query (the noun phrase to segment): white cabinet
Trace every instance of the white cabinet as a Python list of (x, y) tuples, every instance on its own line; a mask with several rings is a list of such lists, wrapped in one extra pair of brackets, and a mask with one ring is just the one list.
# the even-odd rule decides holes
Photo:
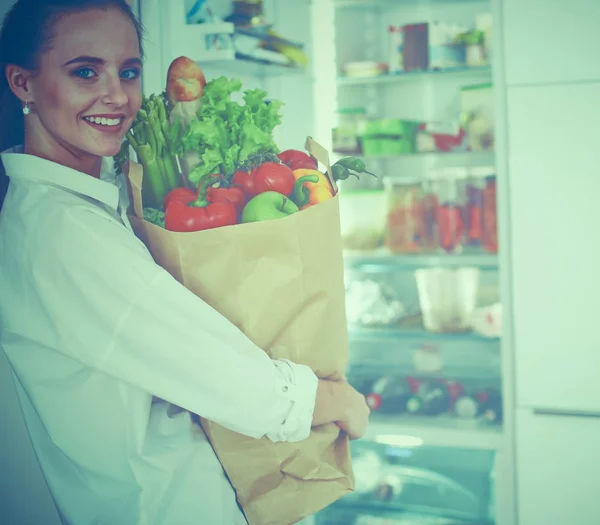
[(600, 105), (600, 82), (568, 85), (534, 86), (508, 89), (508, 129), (510, 217), (511, 227), (512, 276), (517, 406), (600, 412), (600, 329), (600, 122), (598, 118)]
[(517, 467), (519, 512), (519, 525), (538, 525), (545, 524), (568, 525), (597, 525), (600, 521), (600, 448), (598, 444), (600, 433), (600, 419), (589, 418), (537, 415), (528, 410), (518, 410), (516, 419), (518, 460)]
[(574, 82), (584, 80), (600, 80), (600, 62), (598, 58), (600, 51), (600, 0), (502, 0), (503, 9), (504, 41), (504, 49), (507, 84), (511, 85), (527, 83), (564, 82)]

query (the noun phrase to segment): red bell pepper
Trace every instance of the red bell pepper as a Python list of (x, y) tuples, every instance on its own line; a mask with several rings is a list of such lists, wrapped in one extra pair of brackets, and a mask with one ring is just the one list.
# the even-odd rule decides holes
[(163, 207), (164, 211), (168, 208), (170, 203), (175, 200), (180, 200), (185, 203), (197, 200), (198, 196), (196, 191), (192, 189), (184, 187), (179, 187), (170, 191), (166, 196), (164, 200)]
[(212, 203), (221, 202), (231, 202), (235, 207), (238, 215), (241, 213), (248, 199), (241, 185), (231, 185), (229, 186), (209, 187), (207, 193), (207, 200)]
[(208, 191), (211, 186), (218, 181), (218, 177), (212, 176), (208, 176), (203, 178), (200, 184), (197, 200), (188, 202), (187, 203), (181, 200), (171, 200), (165, 212), (165, 229), (178, 232), (189, 232), (198, 231), (237, 224), (238, 220), (238, 214), (235, 207), (231, 202), (223, 201), (209, 203), (206, 197)]

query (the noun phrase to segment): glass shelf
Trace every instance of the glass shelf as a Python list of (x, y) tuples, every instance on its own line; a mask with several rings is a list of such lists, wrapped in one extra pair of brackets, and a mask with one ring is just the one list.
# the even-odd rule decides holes
[(406, 415), (384, 415), (375, 413), (371, 415), (370, 422), (363, 440), (400, 447), (420, 446), (424, 445), (429, 446), (499, 451), (503, 445), (503, 428), (501, 424), (493, 424), (479, 420), (464, 420), (450, 415), (428, 416)]
[(447, 342), (464, 343), (469, 343), (500, 344), (500, 338), (491, 338), (485, 337), (474, 332), (452, 333), (436, 333), (417, 328), (400, 328), (392, 327), (380, 328), (358, 327), (349, 327), (348, 332), (350, 340), (371, 340), (383, 342), (389, 342), (409, 340), (413, 341), (439, 343)]
[[(348, 503), (344, 500), (340, 500), (329, 507), (323, 514), (327, 513), (327, 516), (317, 516), (316, 525), (346, 525), (350, 523), (354, 523), (353, 519), (357, 516), (366, 516), (378, 518), (386, 521), (378, 521), (373, 523), (389, 524), (432, 525), (495, 525), (494, 521), (470, 518), (465, 516), (451, 518), (446, 515), (433, 513), (429, 507), (423, 507), (420, 513), (414, 508), (410, 510), (392, 509), (386, 504), (368, 504)], [(360, 523), (370, 523), (371, 521), (364, 521)]]
[(336, 9), (386, 10), (385, 9), (420, 6), (457, 4), (466, 3), (487, 3), (489, 0), (336, 0), (334, 3)]
[(342, 76), (338, 78), (337, 82), (339, 86), (353, 86), (396, 83), (401, 81), (416, 80), (433, 77), (457, 77), (480, 76), (484, 75), (489, 80), (492, 74), (492, 67), (489, 65), (477, 67), (462, 67), (437, 70), (403, 72), (397, 73), (390, 73), (376, 76), (366, 77), (348, 77)]
[(494, 270), (498, 268), (498, 258), (497, 254), (479, 253), (467, 253), (454, 255), (434, 254), (393, 254), (384, 249), (374, 252), (344, 252), (344, 261), (346, 266), (352, 269), (359, 269), (366, 272), (388, 272), (395, 269), (412, 270), (430, 267), (475, 267)]
[(305, 69), (288, 64), (270, 62), (266, 60), (259, 59), (239, 53), (232, 55), (224, 55), (211, 60), (204, 60), (201, 65), (205, 68), (217, 68), (238, 75), (243, 75), (267, 77), (271, 77), (280, 76), (286, 74), (301, 74), (306, 73)]

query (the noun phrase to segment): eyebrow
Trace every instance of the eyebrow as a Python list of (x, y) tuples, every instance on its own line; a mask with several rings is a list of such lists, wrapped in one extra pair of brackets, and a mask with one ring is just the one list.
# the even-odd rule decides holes
[[(78, 63), (89, 63), (101, 65), (105, 64), (105, 60), (98, 57), (88, 56), (80, 56), (66, 62), (63, 66), (66, 66)], [(140, 58), (134, 57), (125, 60), (124, 65), (137, 65), (142, 66), (142, 62)]]

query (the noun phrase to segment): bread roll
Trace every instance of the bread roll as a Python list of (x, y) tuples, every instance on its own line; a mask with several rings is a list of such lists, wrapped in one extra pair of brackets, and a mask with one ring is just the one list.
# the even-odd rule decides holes
[(183, 56), (174, 60), (170, 65), (167, 76), (167, 87), (166, 91), (168, 99), (173, 105), (179, 102), (187, 102), (196, 101), (201, 98), (206, 81), (204, 73), (197, 63), (187, 57)]

